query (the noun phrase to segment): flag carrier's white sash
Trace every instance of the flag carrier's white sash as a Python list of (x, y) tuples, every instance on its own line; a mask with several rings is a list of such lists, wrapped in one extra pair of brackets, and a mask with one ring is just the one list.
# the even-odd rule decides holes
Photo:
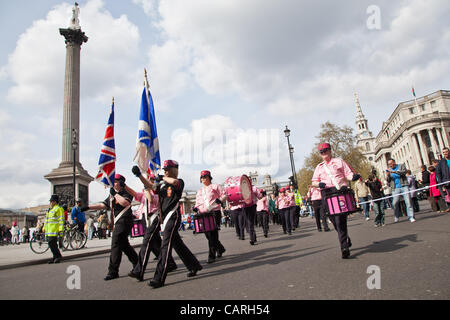
[(174, 209), (171, 210), (166, 216), (163, 223), (161, 223), (161, 232), (164, 232), (165, 227), (168, 221), (173, 214), (178, 209), (179, 205), (179, 204), (178, 202)]

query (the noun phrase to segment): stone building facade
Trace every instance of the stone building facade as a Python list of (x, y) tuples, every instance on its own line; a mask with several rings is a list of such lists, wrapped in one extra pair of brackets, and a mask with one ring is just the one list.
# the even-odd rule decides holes
[[(374, 143), (373, 157), (374, 166), (377, 170), (380, 176), (384, 175), (387, 167), (387, 162), (389, 158), (395, 159), (397, 163), (404, 163), (408, 169), (410, 169), (414, 175), (419, 175), (421, 165), (430, 166), (432, 159), (442, 159), (442, 147), (449, 147), (450, 133), (450, 91), (446, 90), (440, 90), (428, 95), (412, 100), (399, 103), (387, 121), (383, 122), (382, 129), (375, 138)], [(358, 134), (358, 144), (365, 145), (365, 141)], [(357, 125), (359, 116), (357, 111)]]

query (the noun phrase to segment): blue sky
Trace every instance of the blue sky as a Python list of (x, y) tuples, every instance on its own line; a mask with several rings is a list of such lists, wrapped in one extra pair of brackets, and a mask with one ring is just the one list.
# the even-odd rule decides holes
[[(96, 174), (98, 158), (112, 97), (115, 97), (117, 170), (126, 175), (132, 188), (140, 186), (131, 174), (144, 69), (148, 70), (156, 110), (162, 160), (183, 154), (180, 173), (190, 190), (199, 189), (198, 174), (201, 169), (210, 169), (217, 182), (223, 182), (226, 177), (256, 171), (262, 176), (268, 173), (283, 181), (291, 174), (283, 128), (288, 124), (295, 153), (296, 168), (300, 170), (304, 158), (312, 149), (321, 124), (328, 120), (341, 125), (355, 126), (355, 107), (353, 93), (357, 92), (371, 130), (376, 135), (398, 103), (412, 99), (411, 87), (413, 84), (419, 97), (449, 86), (450, 28), (446, 19), (450, 14), (450, 4), (446, 0), (365, 1), (280, 1), (132, 0), (126, 1), (80, 0), (80, 25), (90, 40), (81, 47), (81, 148), (80, 161), (92, 176)], [(42, 178), (61, 162), (65, 45), (58, 29), (68, 27), (73, 3), (60, 1), (29, 1), (19, 0), (0, 3), (0, 27), (3, 31), (0, 53), (0, 141), (3, 151), (0, 155), (0, 208), (19, 208), (47, 203), (50, 195), (50, 183)], [(107, 192), (99, 183), (90, 184), (90, 201), (102, 200)], [(373, 15), (366, 10), (373, 4), (379, 9), (379, 29), (369, 28), (367, 22)], [(228, 158), (236, 146), (240, 147), (234, 163)], [(201, 141), (194, 141), (194, 135), (201, 130)], [(274, 134), (278, 136), (264, 141), (264, 134)], [(269, 164), (264, 158), (264, 153), (272, 155)]]

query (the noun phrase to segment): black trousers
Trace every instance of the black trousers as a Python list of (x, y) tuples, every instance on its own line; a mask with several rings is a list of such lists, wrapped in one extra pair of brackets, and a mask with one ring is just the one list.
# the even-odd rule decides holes
[(58, 237), (56, 236), (49, 236), (48, 239), (48, 244), (51, 251), (53, 255), (53, 260), (57, 258), (61, 258), (62, 256), (58, 248)]
[(218, 229), (217, 229), (213, 231), (205, 232), (205, 237), (207, 238), (208, 242), (209, 249), (209, 253), (208, 257), (212, 259), (215, 259), (216, 255), (216, 253), (221, 253), (225, 252), (225, 248), (219, 240), (219, 235), (220, 221), (216, 221), (221, 218), (221, 212), (219, 211), (212, 212), (212, 214), (214, 214), (216, 222)]
[(242, 210), (243, 209), (235, 209), (237, 210), (232, 210), (230, 216), (231, 214), (231, 219), (236, 231), (236, 234), (239, 238), (240, 236), (239, 218), (240, 217), (238, 217)]
[(313, 200), (312, 203), (315, 218), (317, 227), (318, 230), (322, 230), (320, 221), (322, 220), (323, 229), (325, 230), (329, 229), (328, 226), (326, 216), (322, 207), (322, 200)]
[(246, 221), (246, 229), (249, 234), (250, 238), (250, 241), (254, 242), (257, 241), (256, 236), (255, 228), (254, 224), (256, 212), (256, 205), (252, 205), (252, 206), (244, 208), (245, 215)]
[(289, 233), (292, 231), (291, 216), (291, 211), (289, 206), (288, 208), (284, 208), (282, 214), (283, 212), (284, 220), (284, 226), (283, 230)]
[(350, 242), (350, 237), (348, 236), (347, 223), (347, 215), (345, 214), (342, 214), (338, 215), (330, 215), (329, 217), (334, 227), (338, 234), (339, 243), (340, 243), (341, 250), (348, 249), (351, 241)]
[(134, 267), (138, 262), (138, 256), (136, 252), (129, 242), (128, 237), (131, 231), (132, 227), (132, 220), (125, 220), (122, 217), (115, 225), (112, 235), (111, 244), (111, 249), (110, 260), (108, 270), (108, 274), (118, 274), (122, 256), (122, 251), (126, 255)]
[[(140, 250), (138, 258), (138, 262), (134, 268), (133, 273), (137, 274), (142, 279), (148, 263), (151, 251), (156, 257), (159, 257), (161, 246), (162, 241), (160, 235), (160, 229), (159, 218), (157, 215), (153, 222), (146, 230)], [(176, 268), (176, 264), (171, 254), (168, 259), (168, 268)]]
[(260, 217), (262, 225), (264, 235), (267, 236), (269, 229), (269, 215), (267, 211), (258, 211), (257, 213), (258, 217)]
[(159, 258), (158, 261), (153, 279), (163, 284), (165, 283), (169, 261), (169, 257), (171, 256), (172, 248), (174, 249), (188, 270), (198, 270), (202, 267), (197, 259), (183, 242), (178, 232), (180, 226), (181, 216), (179, 210), (170, 217), (165, 226), (163, 234)]
[(285, 220), (285, 214), (286, 208), (282, 208), (284, 209), (279, 209), (279, 212), (278, 210), (280, 220), (279, 220), (282, 227), (284, 233), (286, 233), (287, 232)]
[(289, 207), (289, 218), (291, 230), (295, 230), (296, 222), (295, 220), (296, 216), (296, 210), (297, 206), (293, 206)]
[(248, 223), (246, 218), (245, 209), (243, 208), (236, 211), (238, 211), (237, 217), (238, 221), (238, 228), (239, 238), (242, 240), (246, 239), (245, 238), (245, 230)]

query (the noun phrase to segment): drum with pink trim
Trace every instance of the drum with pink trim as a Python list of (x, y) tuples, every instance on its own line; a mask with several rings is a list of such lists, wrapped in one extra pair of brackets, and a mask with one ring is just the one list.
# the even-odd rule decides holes
[(214, 214), (210, 214), (208, 213), (206, 214), (198, 214), (194, 215), (193, 219), (194, 221), (194, 227), (195, 233), (203, 233), (216, 230), (217, 228), (216, 222)]
[(133, 222), (133, 226), (131, 232), (131, 237), (133, 238), (137, 237), (141, 237), (145, 235), (144, 223), (143, 219), (135, 219)]
[(359, 208), (357, 208), (354, 192), (351, 188), (345, 187), (339, 190), (333, 187), (329, 188), (321, 189), (322, 199), (322, 203), (325, 209), (325, 213), (329, 215), (349, 214), (362, 210)]
[(224, 187), (229, 201), (231, 205), (235, 206), (236, 205), (243, 204), (250, 205), (252, 202), (252, 186), (250, 178), (246, 174), (241, 176), (233, 177), (229, 177), (225, 180)]

